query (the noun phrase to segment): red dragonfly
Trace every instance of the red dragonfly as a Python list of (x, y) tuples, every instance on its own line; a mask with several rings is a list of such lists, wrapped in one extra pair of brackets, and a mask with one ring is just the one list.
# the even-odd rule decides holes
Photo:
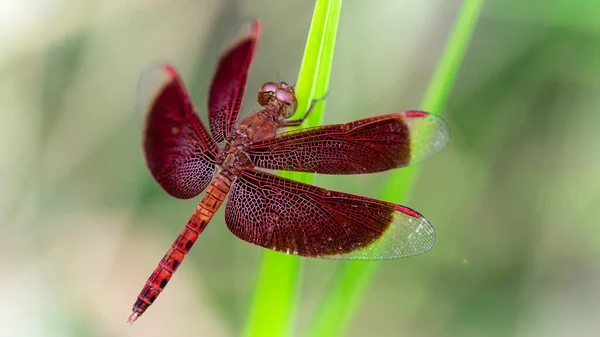
[(252, 21), (239, 34), (220, 59), (208, 95), (209, 134), (199, 118), (182, 81), (172, 66), (164, 65), (143, 75), (140, 82), (154, 84), (147, 110), (143, 146), (149, 170), (163, 189), (173, 197), (183, 199), (193, 198), (207, 188), (207, 192), (185, 227), (147, 281), (133, 306), (128, 322), (132, 323), (147, 310), (163, 290), (190, 249), (227, 196), (225, 220), (231, 232), (244, 241), (280, 252), (308, 257), (373, 260), (399, 258), (424, 253), (434, 245), (435, 234), (431, 224), (419, 213), (405, 206), (317, 187), (276, 176), (256, 169), (285, 170), (337, 175), (374, 173), (411, 165), (439, 151), (450, 139), (446, 123), (439, 117), (420, 111), (401, 112), (362, 119), (344, 124), (330, 125), (277, 133), (280, 128), (301, 125), (313, 106), (300, 119), (290, 120), (297, 107), (294, 89), (285, 83), (265, 83), (258, 92), (258, 102), (263, 109), (236, 124), (246, 87), (247, 78), (261, 29), (260, 21)]

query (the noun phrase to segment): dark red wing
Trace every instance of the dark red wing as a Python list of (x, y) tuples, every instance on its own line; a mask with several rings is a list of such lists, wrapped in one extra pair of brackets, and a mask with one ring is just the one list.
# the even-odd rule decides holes
[(164, 65), (145, 72), (140, 79), (138, 87), (137, 97), (138, 101), (147, 102), (146, 107), (140, 107), (146, 111), (146, 121), (143, 144), (147, 164), (154, 177), (164, 190), (174, 197), (185, 199), (194, 197), (204, 190), (212, 178), (216, 170), (215, 159), (220, 150), (200, 120), (181, 80), (174, 69), (169, 65)]
[(261, 26), (259, 20), (254, 20), (245, 25), (237, 35), (230, 48), (226, 50), (219, 63), (211, 85), (208, 100), (209, 123), (211, 132), (214, 138), (217, 143), (223, 141), (233, 128), (236, 122), (246, 89), (247, 78), (261, 30)]
[(434, 245), (435, 233), (430, 223), (418, 213), (406, 207), (382, 201), (325, 189), (301, 183), (251, 169), (245, 169), (231, 187), (225, 213), (227, 225), (231, 232), (241, 239), (254, 244), (280, 252), (310, 257), (342, 259), (389, 259), (410, 256), (426, 252)]
[(446, 145), (449, 139), (449, 129), (441, 117), (418, 111), (410, 111), (367, 118), (344, 124), (330, 125), (292, 131), (252, 143), (245, 149), (251, 160), (256, 166), (268, 169), (309, 172), (327, 174), (354, 174), (378, 172), (411, 165), (424, 159), (437, 152)]

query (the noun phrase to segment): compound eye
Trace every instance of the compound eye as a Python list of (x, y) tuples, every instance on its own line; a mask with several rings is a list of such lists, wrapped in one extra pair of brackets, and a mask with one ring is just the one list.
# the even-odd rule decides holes
[(288, 118), (292, 116), (295, 112), (297, 108), (297, 101), (295, 96), (293, 92), (286, 88), (281, 88), (275, 93), (276, 99), (280, 101), (285, 109), (285, 117)]
[(277, 91), (280, 87), (281, 86), (277, 83), (273, 82), (268, 82), (264, 84), (263, 84), (260, 89), (259, 92), (271, 92), (273, 93)]
[(258, 95), (258, 103), (262, 106), (264, 106), (268, 104), (271, 99), (273, 99), (274, 95), (280, 87), (281, 86), (277, 83), (273, 82), (268, 82), (264, 84), (263, 84), (259, 90)]

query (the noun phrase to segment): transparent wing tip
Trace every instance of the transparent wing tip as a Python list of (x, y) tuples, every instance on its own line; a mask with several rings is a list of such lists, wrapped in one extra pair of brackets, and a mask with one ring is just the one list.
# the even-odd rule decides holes
[(177, 71), (173, 65), (163, 62), (156, 62), (156, 63), (148, 67), (140, 76), (137, 81), (134, 100), (135, 104), (135, 112), (137, 120), (144, 120), (146, 114), (149, 110), (151, 105), (164, 87), (174, 79), (178, 77)]
[(228, 51), (233, 49), (241, 43), (250, 39), (258, 40), (262, 30), (262, 26), (261, 21), (254, 17), (248, 17), (239, 24), (234, 31), (234, 33), (229, 40), (228, 44), (221, 54), (225, 55)]
[(411, 165), (419, 162), (437, 153), (449, 143), (450, 139), (450, 130), (445, 120), (436, 115), (421, 111), (408, 111), (404, 113), (406, 123), (408, 124), (410, 132), (411, 154)]

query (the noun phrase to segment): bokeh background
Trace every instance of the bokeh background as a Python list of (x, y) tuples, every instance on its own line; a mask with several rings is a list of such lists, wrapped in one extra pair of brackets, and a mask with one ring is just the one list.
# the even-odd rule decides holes
[[(238, 24), (250, 16), (262, 18), (264, 30), (250, 79), (243, 116), (256, 110), (255, 93), (262, 82), (277, 80), (295, 81), (313, 9), (312, 1), (91, 0), (87, 1), (36, 0), (0, 2), (0, 270), (0, 336), (238, 336), (243, 328), (261, 251), (228, 233), (221, 208), (157, 303), (131, 328), (124, 323), (131, 306), (146, 279), (184, 225), (200, 199), (181, 201), (168, 197), (147, 173), (141, 152), (140, 121), (134, 110), (134, 93), (137, 77), (156, 61), (171, 61), (181, 72), (205, 121), (206, 91), (220, 51)], [(452, 128), (452, 142), (442, 153), (423, 163), (415, 194), (406, 204), (427, 216), (436, 228), (438, 240), (434, 249), (423, 256), (383, 262), (347, 332), (348, 336), (593, 336), (600, 330), (600, 131), (600, 1), (488, 0), (485, 6), (444, 115)], [(324, 122), (338, 123), (382, 113), (417, 108), (462, 2), (456, 0), (399, 1), (346, 1), (343, 6)], [(305, 260), (296, 331), (300, 335), (324, 294), (339, 262)], [(389, 181), (386, 173), (366, 176), (316, 177), (316, 185), (376, 197)]]

